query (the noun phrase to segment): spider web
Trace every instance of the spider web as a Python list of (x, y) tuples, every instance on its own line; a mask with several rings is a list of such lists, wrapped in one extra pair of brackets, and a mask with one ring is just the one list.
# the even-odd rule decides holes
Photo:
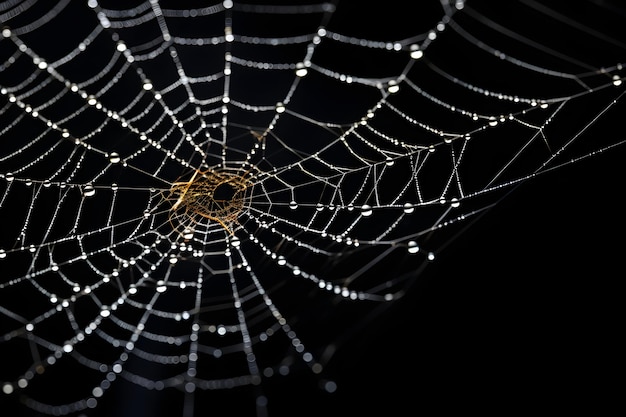
[(569, 10), (556, 10), (530, 0), (487, 6), (484, 2), (428, 1), (413, 12), (400, 2), (364, 10), (355, 4), (329, 3), (270, 5), (226, 1), (199, 7), (193, 2), (145, 1), (40, 2), (11, 0), (0, 3), (0, 19), (4, 26), (0, 43), (0, 216), (4, 219), (0, 239), (0, 293), (2, 393), (36, 415), (96, 415), (120, 383), (151, 392), (178, 392), (172, 413), (189, 417), (245, 397), (248, 415), (267, 416), (276, 385), (305, 375), (303, 388), (334, 392), (338, 386), (324, 370), (337, 348), (384, 308), (402, 298), (423, 270), (469, 225), (520, 185), (548, 173), (614, 149), (625, 139), (606, 128), (615, 125), (623, 108), (624, 9), (615, 2), (580, 2)]

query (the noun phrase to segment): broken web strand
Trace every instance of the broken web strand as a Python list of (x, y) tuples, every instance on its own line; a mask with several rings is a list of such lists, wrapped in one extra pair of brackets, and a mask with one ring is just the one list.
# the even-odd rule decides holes
[[(246, 209), (241, 212), (239, 225), (232, 230), (239, 241), (237, 253), (242, 262), (232, 263), (233, 252), (229, 249), (220, 249), (224, 254), (228, 253), (228, 265), (225, 272), (232, 286), (231, 295), (236, 305), (240, 297), (233, 277), (236, 270), (234, 266), (249, 264), (243, 256), (243, 249), (252, 244), (263, 252), (279, 266), (287, 267), (294, 276), (313, 281), (320, 289), (339, 294), (348, 299), (392, 300), (394, 296), (384, 290), (386, 282), (380, 284), (380, 294), (377, 286), (372, 286), (373, 292), (353, 291), (339, 281), (335, 282), (317, 278), (315, 274), (308, 271), (287, 251), (272, 243), (277, 238), (313, 254), (328, 256), (343, 252), (346, 248), (368, 246), (392, 247), (405, 244), (409, 253), (420, 253), (417, 241), (422, 236), (458, 221), (465, 220), (473, 211), (468, 211), (461, 215), (454, 214), (450, 220), (447, 213), (454, 213), (453, 208), (458, 208), (461, 200), (465, 202), (474, 195), (494, 192), (501, 188), (526, 180), (531, 176), (526, 175), (500, 180), (500, 175), (516, 162), (517, 156), (505, 160), (503, 168), (476, 192), (462, 193), (469, 184), (459, 172), (464, 160), (465, 150), (472, 147), (470, 141), (480, 136), (483, 131), (501, 128), (512, 121), (522, 124), (533, 133), (525, 143), (531, 143), (538, 137), (547, 140), (545, 130), (551, 120), (558, 115), (558, 110), (548, 111), (539, 125), (526, 121), (525, 116), (536, 112), (552, 102), (536, 98), (520, 98), (463, 83), (453, 76), (454, 83), (461, 84), (469, 90), (493, 99), (525, 103), (528, 107), (520, 112), (502, 115), (467, 111), (460, 111), (461, 115), (479, 121), (478, 127), (458, 132), (449, 132), (423, 120), (408, 108), (395, 103), (394, 96), (409, 85), (407, 78), (416, 59), (422, 59), (427, 45), (436, 44), (438, 35), (443, 32), (449, 20), (444, 18), (435, 29), (426, 35), (420, 48), (413, 48), (410, 53), (411, 58), (403, 69), (388, 80), (372, 79), (335, 71), (316, 64), (314, 54), (303, 60), (298, 55), (294, 69), (304, 75), (291, 76), (294, 80), (288, 92), (279, 104), (257, 105), (253, 103), (240, 103), (231, 99), (229, 90), (225, 87), (223, 95), (204, 100), (196, 98), (189, 80), (195, 79), (185, 74), (185, 66), (179, 59), (175, 48), (171, 48), (170, 41), (183, 43), (169, 30), (166, 19), (181, 12), (162, 10), (156, 2), (151, 2), (149, 13), (139, 9), (117, 13), (100, 9), (95, 1), (88, 4), (99, 14), (100, 25), (106, 29), (114, 27), (113, 17), (120, 19), (118, 28), (122, 27), (122, 22), (138, 25), (156, 19), (161, 35), (159, 42), (152, 45), (162, 45), (150, 52), (151, 45), (142, 46), (145, 51), (131, 52), (126, 44), (114, 39), (117, 51), (125, 57), (126, 61), (137, 65), (124, 64), (114, 72), (112, 70), (116, 57), (88, 82), (74, 84), (64, 78), (16, 37), (40, 26), (27, 27), (16, 31), (15, 37), (7, 36), (17, 41), (17, 50), (28, 55), (37, 67), (33, 74), (39, 70), (48, 72), (69, 91), (80, 95), (87, 103), (69, 117), (59, 119), (48, 127), (63, 138), (71, 139), (59, 125), (78, 117), (87, 106), (92, 106), (106, 115), (100, 129), (113, 122), (125, 130), (137, 136), (143, 144), (124, 160), (123, 168), (145, 174), (146, 178), (156, 179), (160, 189), (154, 187), (137, 189), (151, 196), (146, 206), (147, 216), (142, 213), (128, 220), (137, 228), (125, 238), (116, 237), (105, 250), (123, 266), (108, 276), (97, 269), (102, 278), (102, 283), (93, 289), (104, 287), (112, 282), (114, 277), (136, 268), (152, 277), (162, 264), (168, 265), (164, 276), (169, 276), (180, 260), (184, 260), (179, 251), (183, 248), (187, 253), (190, 246), (180, 244), (180, 233), (156, 233), (151, 230), (166, 230), (169, 225), (165, 219), (157, 223), (158, 213), (168, 215), (167, 207), (154, 210), (159, 200), (151, 195), (158, 191), (168, 192), (175, 178), (165, 175), (172, 161), (177, 168), (189, 171), (208, 168), (214, 164), (221, 164), (221, 168), (231, 168), (232, 163), (239, 172), (245, 172), (257, 163), (244, 163), (240, 158), (256, 155), (257, 145), (263, 147), (262, 157), (257, 166), (262, 166), (254, 180), (254, 191), (246, 202)], [(310, 61), (307, 71), (315, 71), (332, 80), (338, 80), (342, 83), (359, 83), (380, 91), (383, 98), (358, 122), (340, 124), (318, 120), (313, 116), (291, 109), (291, 97), (297, 94), (301, 77), (309, 75), (297, 64)], [(184, 376), (156, 382), (128, 372), (124, 365), (130, 355), (141, 355), (131, 339), (126, 345), (126, 350), (112, 363), (101, 362), (97, 368), (110, 370), (100, 384), (92, 390), (94, 396), (60, 407), (52, 407), (32, 401), (31, 406), (45, 410), (63, 413), (94, 406), (99, 398), (119, 374), (140, 385), (153, 389), (161, 389), (167, 386), (177, 386), (184, 382), (184, 388), (191, 398), (197, 387), (208, 389), (212, 381), (205, 384), (194, 381), (192, 359)], [(79, 174), (79, 165), (84, 163), (87, 154), (109, 159), (112, 164), (119, 164), (118, 153), (106, 151), (88, 143), (98, 130), (94, 129), (91, 136), (84, 136), (75, 143), (80, 155), (75, 162), (60, 167), (57, 176), (62, 177), (61, 173), (70, 170), (66, 181), (48, 184), (43, 180), (31, 180), (27, 176), (15, 178), (15, 173), (29, 172), (42, 159), (51, 158), (51, 152), (44, 153), (42, 157), (4, 174), (7, 183), (32, 186), (38, 184), (61, 188), (64, 183), (67, 189), (81, 189), (85, 198), (100, 195), (101, 188), (113, 190), (113, 185), (98, 185), (98, 180), (105, 178), (106, 170), (96, 172), (87, 181), (73, 185), (70, 180)], [(337, 132), (323, 149), (309, 152), (300, 149), (292, 139), (277, 132), (288, 116), (304, 120), (314, 128), (321, 128), (325, 132)], [(241, 124), (245, 129), (263, 133), (260, 140), (251, 140), (252, 145), (243, 148), (229, 144), (233, 132), (240, 126), (238, 120), (230, 115), (230, 105), (250, 109), (277, 113), (266, 126), (253, 126)], [(113, 79), (124, 76), (131, 68), (135, 69), (142, 83), (142, 89), (129, 105), (121, 111), (110, 111), (98, 100), (113, 87)], [(434, 136), (429, 145), (419, 145), (408, 139), (398, 139), (392, 134), (380, 134), (376, 122), (384, 108), (391, 109), (403, 119)], [(148, 315), (160, 315), (173, 320), (182, 319), (189, 320), (192, 315), (186, 310), (171, 312), (154, 308), (161, 294), (167, 293), (166, 280), (152, 281), (155, 293), (149, 302), (135, 304), (135, 308), (146, 313), (131, 327), (137, 330), (137, 340), (142, 337), (155, 337), (159, 340), (170, 340), (166, 335), (149, 335), (144, 331)], [(152, 81), (143, 75), (142, 63), (147, 63), (163, 54), (169, 54), (177, 69), (178, 81), (156, 90)], [(79, 218), (87, 216), (82, 199), (77, 211), (78, 215), (69, 237), (54, 240), (44, 237), (38, 247), (60, 247), (65, 243), (73, 240), (80, 242), (89, 235), (103, 233), (107, 230), (121, 230), (127, 222), (108, 217), (105, 228), (92, 229), (82, 233), (77, 232), (81, 223)], [(152, 95), (149, 106), (161, 112), (162, 118), (170, 121), (173, 128), (152, 138), (154, 132), (150, 127), (142, 129), (136, 128), (135, 124), (148, 119), (149, 111), (127, 119), (124, 113), (131, 112), (145, 94)], [(215, 222), (200, 222), (201, 248), (189, 251), (206, 260), (204, 268), (210, 271), (210, 252), (207, 248), (213, 248), (215, 238), (226, 244), (230, 241), (228, 230)], [(93, 331), (90, 324), (77, 331), (76, 340), (72, 338), (69, 343), (51, 343), (37, 337), (34, 342), (55, 353), (47, 361), (51, 367), (63, 355), (77, 356), (81, 339), (99, 329), (99, 323)], [(400, 236), (393, 234), (399, 230), (404, 218), (426, 208), (440, 205), (446, 205), (445, 210), (430, 223), (411, 234)], [(145, 261), (148, 268), (139, 267), (143, 258), (129, 259), (116, 255), (114, 248), (129, 243), (138, 246), (144, 237), (153, 235), (154, 243), (147, 246), (151, 254), (159, 255), (156, 260)], [(434, 192), (427, 190), (429, 177), (422, 173), (435, 156), (442, 153), (447, 156), (450, 165), (445, 165), (440, 186)], [(39, 113), (55, 103), (56, 98), (36, 110), (28, 105), (30, 93), (24, 96), (10, 95), (28, 88), (30, 82), (26, 81), (3, 92), (8, 96), (8, 103), (15, 103), (26, 114)], [(168, 94), (177, 91), (178, 85), (183, 85), (189, 102), (200, 101), (204, 105), (196, 107), (195, 115), (181, 121), (177, 115), (185, 111), (186, 104), (170, 107), (167, 100)], [(123, 305), (132, 303), (135, 287), (123, 284), (119, 288), (125, 291), (120, 299), (99, 306), (101, 313), (95, 320), (115, 320), (116, 316), (111, 314)], [(260, 70), (267, 68), (281, 69), (270, 62), (258, 62), (241, 59), (232, 53), (225, 53), (224, 82), (228, 86), (228, 72), (236, 70), (239, 63), (248, 64)], [(26, 280), (36, 285), (38, 276), (52, 272), (57, 273), (72, 263), (84, 261), (81, 257), (72, 257), (63, 262), (50, 262), (50, 266), (36, 270), (33, 275), (23, 275), (18, 281)], [(318, 28), (312, 31), (313, 39), (318, 35), (318, 42), (334, 42), (350, 44), (359, 39)], [(384, 213), (393, 211), (394, 215), (382, 229), (369, 234), (357, 228), (370, 219), (379, 218)], [(199, 140), (201, 136), (185, 126), (205, 117), (209, 119), (216, 114), (222, 118), (210, 123), (200, 123), (200, 131), (214, 129), (220, 139), (214, 139), (210, 133), (204, 143)], [(567, 105), (575, 99), (611, 86), (620, 87), (621, 78), (612, 78), (590, 90), (557, 98)], [(307, 200), (307, 187), (321, 183), (330, 191), (329, 197), (322, 193), (324, 203), (319, 211), (316, 200)], [(229, 20), (235, 17), (225, 13), (225, 35), (216, 42), (227, 45), (238, 41), (236, 25), (229, 26)], [(399, 166), (403, 166), (404, 179), (397, 194), (390, 197), (381, 195), (385, 185), (395, 182)], [(1, 253), (3, 258), (26, 250), (27, 239), (26, 233), (20, 233), (15, 248)], [(24, 373), (17, 383), (3, 386), (5, 392), (27, 387), (30, 379), (35, 374)], [(137, 162), (145, 152), (158, 156), (158, 165), (145, 169), (142, 162)], [(29, 213), (42, 205), (39, 194), (44, 189), (35, 187), (29, 206)], [(111, 77), (106, 86), (91, 96), (85, 90), (97, 81)], [(365, 48), (387, 49), (387, 42), (364, 41)], [(331, 152), (345, 153), (347, 162), (331, 163)], [(437, 104), (454, 113), (459, 113), (459, 108), (441, 99)], [(211, 74), (203, 77), (196, 77), (196, 81), (211, 83), (222, 78)], [(285, 163), (275, 157), (284, 152), (295, 156), (295, 161)], [(196, 341), (190, 344), (190, 353), (186, 356), (187, 360), (198, 357), (194, 350), (201, 345)], [(101, 31), (94, 29), (87, 38), (91, 42), (84, 42), (86, 51)], [(79, 298), (59, 300), (62, 309), (77, 303)], [(393, 51), (398, 44), (398, 53), (416, 44), (407, 45), (400, 42), (390, 44)], [(302, 217), (292, 217), (307, 207), (316, 209), (311, 214)], [(112, 346), (121, 343), (118, 338), (99, 335)], [(260, 295), (262, 287), (257, 276), (248, 272)], [(254, 345), (243, 341), (242, 348), (248, 355), (252, 354)], [(25, 220), (22, 232), (35, 228), (29, 220), (30, 213)], [(349, 222), (340, 221), (341, 213), (354, 213)], [(58, 298), (40, 286), (39, 291), (59, 303)], [(95, 256), (101, 249), (86, 251), (87, 260)], [(291, 176), (295, 170), (305, 174), (295, 182)], [(240, 323), (238, 332), (245, 340), (249, 336)], [(268, 309), (275, 318), (278, 310), (271, 301)], [(250, 375), (258, 376), (259, 372), (251, 361)], [(268, 142), (281, 145), (268, 152), (266, 147)], [(65, 210), (64, 199), (60, 199), (57, 208), (60, 212)], [(228, 2), (222, 4), (225, 10), (235, 9), (235, 5)], [(194, 285), (203, 284), (202, 268)], [(413, 202), (403, 203), (403, 195), (411, 196)], [(549, 162), (561, 152), (550, 151)], [(318, 163), (327, 169), (324, 175), (320, 175)], [(455, 2), (455, 9), (463, 9), (463, 2)], [(191, 340), (197, 333), (196, 326), (192, 325)], [(240, 317), (247, 312), (242, 308), (236, 307)], [(214, 10), (208, 10), (205, 14), (222, 12), (219, 7)], [(152, 357), (155, 363), (165, 359), (157, 355)], [(189, 154), (182, 150), (191, 145), (193, 152)], [(286, 317), (279, 313), (278, 322), (282, 324)], [(322, 223), (322, 213), (331, 213)], [(217, 332), (226, 332), (226, 327), (217, 327)], [(361, 145), (374, 151), (372, 155), (364, 150)], [(32, 330), (36, 329), (30, 322), (25, 328)], [(143, 15), (139, 18), (128, 19), (133, 14)], [(284, 333), (291, 334), (292, 328), (284, 328)], [(39, 317), (41, 322), (49, 316), (45, 314)], [(190, 280), (184, 286), (193, 286), (194, 281)], [(68, 287), (76, 288), (73, 282), (67, 282)], [(187, 405), (187, 414), (191, 414), (191, 405)], [(9, 335), (8, 342), (19, 336)], [(85, 365), (92, 365), (97, 362), (85, 361)], [(276, 207), (281, 207), (289, 210), (272, 210)], [(596, 75), (603, 72), (599, 70), (590, 72)], [(194, 320), (200, 323), (200, 316), (196, 315)], [(19, 152), (8, 159), (17, 159)], [(8, 186), (4, 195), (11, 195)], [(348, 284), (354, 279), (347, 279), (342, 282)], [(542, 67), (521, 65), (533, 69)], [(71, 52), (72, 57), (78, 56), (78, 52)], [(614, 66), (612, 70), (620, 69), (619, 64)], [(176, 137), (172, 132), (177, 132), (178, 139), (169, 140)], [(10, 310), (4, 314), (15, 316)], [(557, 149), (566, 149), (568, 143)], [(268, 303), (270, 299), (265, 297), (264, 304)], [(183, 232), (183, 239), (190, 235)], [(72, 62), (69, 58), (61, 62)], [(57, 306), (51, 311), (59, 311)], [(550, 71), (551, 75), (560, 73)], [(48, 16), (54, 16), (57, 10)], [(548, 71), (539, 71), (547, 75)], [(596, 119), (591, 119), (588, 126)], [(165, 243), (164, 248), (158, 245)], [(479, 43), (472, 39), (473, 44)]]

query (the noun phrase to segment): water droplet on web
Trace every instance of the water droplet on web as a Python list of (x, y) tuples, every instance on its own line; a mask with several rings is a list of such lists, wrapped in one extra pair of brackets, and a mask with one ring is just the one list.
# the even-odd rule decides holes
[(5, 250), (4, 249), (0, 249), (0, 259), (6, 258), (7, 255)]
[(373, 212), (371, 206), (366, 204), (361, 207), (361, 215), (365, 217), (371, 216)]
[(119, 163), (121, 159), (119, 154), (117, 152), (113, 152), (109, 155), (109, 159), (111, 163)]
[(183, 232), (183, 238), (186, 239), (192, 239), (194, 234), (194, 232), (192, 229), (188, 228), (186, 228)]
[(3, 392), (8, 395), (13, 393), (13, 391), (14, 389), (12, 384), (10, 383), (5, 383), (3, 386)]
[(230, 242), (233, 247), (239, 247), (241, 243), (240, 239), (238, 237), (234, 236), (231, 240), (231, 242)]
[(298, 208), (298, 204), (294, 201), (292, 200), (289, 204), (290, 209), (296, 209)]
[(13, 174), (12, 173), (9, 173), (5, 174), (5, 179), (8, 181), (13, 181), (15, 178)]
[(96, 192), (95, 188), (90, 184), (89, 184), (85, 186), (84, 185), (82, 192), (83, 196), (88, 197), (94, 196)]
[(419, 252), (420, 249), (417, 242), (415, 241), (409, 241), (408, 244), (408, 249), (407, 249), (409, 253), (414, 254), (418, 252)]
[(621, 79), (618, 75), (615, 75), (612, 77), (613, 81), (613, 85), (616, 86), (620, 86), (622, 84), (622, 80)]
[(414, 205), (411, 203), (405, 203), (403, 207), (403, 209), (404, 213), (409, 214), (414, 212)]

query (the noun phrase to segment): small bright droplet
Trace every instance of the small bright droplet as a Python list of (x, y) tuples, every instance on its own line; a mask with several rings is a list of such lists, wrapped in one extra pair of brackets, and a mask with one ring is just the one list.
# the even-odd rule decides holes
[(403, 207), (403, 209), (404, 213), (409, 214), (410, 214), (414, 212), (414, 205), (411, 203), (405, 203)]
[(277, 103), (276, 106), (276, 112), (279, 113), (283, 113), (286, 109), (283, 103)]
[(616, 86), (620, 86), (622, 84), (622, 80), (621, 79), (618, 75), (615, 75), (612, 77), (613, 81), (613, 85)]
[(231, 242), (230, 242), (233, 247), (239, 247), (241, 243), (240, 239), (238, 237), (234, 236), (231, 240)]
[(188, 228), (183, 231), (183, 238), (186, 239), (192, 239), (194, 234), (194, 231), (191, 229)]
[(307, 75), (308, 71), (304, 63), (302, 62), (301, 62), (297, 64), (296, 68), (296, 75), (299, 77), (303, 77)]
[(160, 279), (157, 283), (156, 291), (160, 293), (166, 292), (167, 288), (165, 284), (165, 281), (161, 280)]
[(94, 196), (96, 192), (95, 188), (90, 184), (89, 184), (85, 186), (84, 185), (82, 192), (83, 196), (88, 197)]
[(371, 216), (373, 212), (371, 206), (366, 204), (361, 207), (361, 215), (365, 217)]
[(0, 259), (2, 259), (6, 258), (7, 255), (5, 250), (4, 249), (0, 249)]
[(121, 159), (119, 154), (117, 152), (113, 152), (109, 155), (109, 159), (111, 163), (119, 163)]
[(409, 241), (408, 244), (408, 249), (407, 249), (409, 253), (414, 254), (418, 252), (419, 252), (420, 249), (417, 242), (415, 241)]
[(460, 201), (456, 197), (451, 199), (451, 207), (456, 208), (460, 206)]
[(294, 201), (292, 200), (289, 204), (290, 209), (292, 209), (293, 210), (298, 208), (298, 204)]
[(411, 53), (410, 51), (410, 57), (413, 59), (421, 59), (419, 58), (423, 57), (423, 52), (417, 44), (414, 44), (410, 46)]
[(178, 258), (174, 255), (172, 255), (171, 257), (170, 255), (169, 262), (171, 264), (176, 264), (178, 262)]
[(411, 58), (414, 59), (419, 59), (423, 57), (423, 51), (419, 50), (415, 50), (410, 53)]
[(393, 80), (389, 82), (387, 90), (389, 93), (393, 94), (398, 92), (400, 88), (396, 81)]
[(16, 178), (15, 177), (12, 173), (9, 173), (5, 174), (5, 179), (8, 181), (12, 181)]

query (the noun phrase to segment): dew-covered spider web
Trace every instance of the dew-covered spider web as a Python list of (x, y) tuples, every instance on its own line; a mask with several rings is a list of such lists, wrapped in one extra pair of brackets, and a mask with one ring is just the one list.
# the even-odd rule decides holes
[[(559, 7), (528, 0), (499, 2), (436, 0), (416, 2), (257, 2), (6, 0), (0, 4), (0, 372), (2, 399), (20, 405), (20, 415), (123, 415), (112, 411), (116, 402), (134, 416), (142, 415), (121, 392), (173, 395), (152, 411), (167, 410), (168, 416), (221, 415), (238, 407), (242, 415), (271, 416), (277, 387), (297, 381), (300, 390), (319, 390), (330, 395), (340, 387), (326, 367), (343, 340), (367, 326), (367, 319), (399, 300), (458, 234), (520, 185), (616, 149), (625, 139), (623, 132), (606, 130), (623, 118), (626, 8), (618, 1), (581, 0)], [(305, 415), (307, 406), (299, 403), (292, 415)]]

